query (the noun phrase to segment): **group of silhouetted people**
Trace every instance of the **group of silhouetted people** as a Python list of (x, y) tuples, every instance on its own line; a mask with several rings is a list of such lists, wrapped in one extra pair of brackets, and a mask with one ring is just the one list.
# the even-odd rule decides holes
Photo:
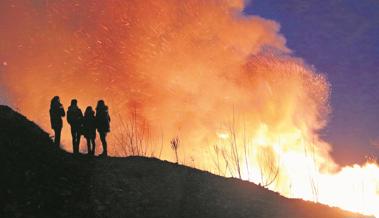
[[(77, 100), (73, 99), (67, 111), (67, 121), (70, 125), (72, 138), (73, 152), (75, 154), (79, 154), (79, 148), (81, 136), (82, 135), (86, 138), (87, 142), (87, 150), (89, 155), (95, 155), (95, 149), (96, 129), (98, 133), (99, 133), (103, 148), (103, 153), (99, 156), (107, 156), (107, 144), (106, 137), (110, 130), (110, 118), (108, 108), (103, 100), (98, 101), (96, 109), (96, 114), (91, 106), (88, 106), (85, 111), (84, 116), (81, 110), (78, 106)], [(63, 125), (62, 119), (66, 114), (62, 104), (61, 104), (59, 96), (55, 96), (51, 101), (50, 110), (50, 116), (51, 126), (55, 133), (54, 143), (59, 147), (60, 146), (61, 132)]]

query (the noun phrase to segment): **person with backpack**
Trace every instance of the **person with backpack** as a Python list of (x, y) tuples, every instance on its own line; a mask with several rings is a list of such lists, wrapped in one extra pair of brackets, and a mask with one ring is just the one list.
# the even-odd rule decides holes
[(83, 124), (83, 134), (87, 141), (87, 145), (88, 155), (90, 155), (94, 156), (95, 152), (95, 148), (96, 144), (95, 145), (96, 133), (96, 122), (95, 113), (92, 108), (91, 106), (88, 106), (85, 111), (84, 115)]
[(83, 115), (81, 109), (78, 107), (76, 99), (73, 99), (67, 111), (67, 120), (71, 127), (71, 131), (73, 148), (73, 153), (75, 154), (79, 154), (79, 149), (81, 133), (83, 119)]
[(107, 135), (110, 131), (110, 122), (111, 120), (109, 115), (108, 108), (103, 100), (99, 100), (97, 104), (96, 111), (96, 123), (97, 129), (99, 133), (103, 148), (103, 151), (101, 155), (99, 156), (107, 156), (107, 144), (106, 137)]
[(61, 137), (61, 131), (63, 126), (62, 117), (66, 116), (65, 115), (65, 111), (61, 103), (60, 104), (60, 100), (59, 96), (54, 96), (51, 101), (49, 113), (50, 113), (50, 117), (51, 127), (54, 131), (54, 143), (59, 149)]

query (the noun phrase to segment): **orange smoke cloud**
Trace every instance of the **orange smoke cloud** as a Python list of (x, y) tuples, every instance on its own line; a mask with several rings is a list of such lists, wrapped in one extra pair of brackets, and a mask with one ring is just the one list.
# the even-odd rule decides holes
[[(225, 169), (224, 176), (236, 176), (256, 182), (263, 182), (262, 175), (271, 161), (280, 163), (280, 170), (277, 181), (268, 187), (287, 196), (319, 201), (355, 211), (379, 214), (375, 202), (364, 208), (356, 208), (356, 202), (331, 196), (328, 183), (337, 186), (349, 175), (353, 176), (371, 170), (374, 165), (357, 166), (337, 172), (338, 167), (329, 155), (330, 146), (318, 137), (317, 131), (325, 126), (328, 113), (329, 84), (323, 76), (297, 58), (291, 57), (283, 36), (279, 34), (279, 23), (256, 16), (242, 15), (244, 5), (242, 0), (203, 0), (180, 1), (168, 0), (146, 1), (97, 0), (89, 2), (77, 1), (9, 1), (0, 1), (0, 63), (8, 63), (0, 67), (0, 84), (7, 93), (12, 104), (45, 128), (49, 130), (48, 113), (49, 102), (52, 96), (59, 95), (66, 108), (71, 98), (77, 98), (83, 110), (87, 105), (94, 105), (98, 99), (105, 99), (110, 108), (112, 118), (112, 128), (110, 149), (113, 155), (124, 155), (120, 138), (127, 137), (125, 130), (131, 128), (140, 135), (139, 129), (145, 129), (153, 140), (151, 152), (159, 152), (159, 138), (163, 140), (162, 158), (173, 160), (173, 154), (169, 146), (170, 139), (179, 135), (181, 143), (179, 152), (182, 162), (191, 158), (196, 167), (216, 172), (223, 163), (215, 166), (212, 160), (219, 155), (218, 151), (241, 157), (237, 162), (242, 166)], [(367, 198), (377, 200), (378, 178), (369, 178), (370, 193)], [(262, 152), (273, 158), (262, 168)], [(236, 151), (230, 150), (230, 144), (235, 145)], [(136, 124), (127, 123), (135, 118)], [(355, 184), (349, 183), (344, 191)], [(64, 149), (71, 150), (67, 142)], [(213, 145), (218, 152), (210, 151)]]
[(77, 97), (82, 106), (93, 104), (100, 98), (105, 98), (113, 111), (124, 115), (131, 111), (137, 109), (140, 115), (147, 120), (153, 130), (162, 127), (167, 135), (179, 129), (184, 132), (219, 121), (232, 106), (241, 107), (253, 94), (252, 87), (241, 87), (239, 75), (243, 72), (249, 56), (257, 53), (265, 46), (273, 47), (284, 52), (288, 51), (283, 37), (278, 34), (279, 25), (275, 22), (252, 16), (241, 16), (242, 1), (191, 1), (186, 3), (171, 1), (156, 1), (148, 3), (139, 1), (95, 1), (83, 4), (79, 1), (46, 3), (25, 1), (23, 2), (3, 2), (1, 7), (4, 11), (1, 23), (7, 30), (2, 38), (2, 54), (8, 54), (3, 58), (9, 63), (2, 78), (14, 104), (47, 128), (47, 118), (45, 113), (49, 100), (53, 95), (60, 95), (66, 105), (72, 97)]

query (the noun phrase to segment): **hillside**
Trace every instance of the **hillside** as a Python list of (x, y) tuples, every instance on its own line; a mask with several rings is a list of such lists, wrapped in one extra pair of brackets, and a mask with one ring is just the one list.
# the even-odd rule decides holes
[(2, 205), (0, 217), (36, 217), (40, 218), (61, 217), (163, 217), (207, 217), (214, 218), (219, 217), (232, 218), (245, 217), (268, 218), (281, 217), (304, 218), (311, 217), (334, 218), (355, 218), (360, 216), (334, 208), (299, 200), (287, 199), (252, 183), (216, 176), (209, 173), (163, 161), (157, 159), (138, 157), (118, 158), (91, 158), (84, 156), (74, 157), (70, 154), (55, 148), (48, 135), (36, 125), (17, 112), (6, 106), (0, 106), (0, 158), (1, 174), (0, 189), (1, 193), (0, 204)]

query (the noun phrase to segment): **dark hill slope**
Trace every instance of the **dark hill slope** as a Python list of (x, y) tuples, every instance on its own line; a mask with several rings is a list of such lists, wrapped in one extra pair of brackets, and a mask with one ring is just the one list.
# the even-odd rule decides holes
[(88, 158), (84, 156), (75, 157), (54, 147), (47, 133), (21, 115), (5, 106), (0, 106), (0, 152), (1, 179), (0, 183), (1, 205), (0, 217), (36, 217), (40, 218), (65, 217), (170, 217), (174, 218), (187, 217), (208, 217), (212, 218), (221, 217), (229, 218), (248, 217), (281, 217), (304, 218), (308, 217), (337, 218), (360, 217), (360, 216), (325, 206), (299, 200), (287, 199), (254, 184), (234, 179), (228, 179), (190, 168), (155, 159), (151, 159), (139, 157), (119, 158)]

